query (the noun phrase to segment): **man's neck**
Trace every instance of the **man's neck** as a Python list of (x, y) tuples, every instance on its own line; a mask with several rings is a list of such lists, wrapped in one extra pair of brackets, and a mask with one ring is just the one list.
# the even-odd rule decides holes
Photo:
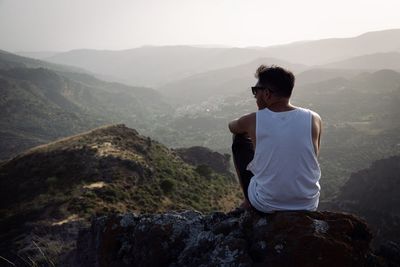
[(289, 99), (281, 99), (279, 100), (275, 100), (277, 101), (273, 102), (267, 106), (268, 109), (274, 112), (281, 112), (293, 110), (295, 109), (295, 106), (291, 105)]

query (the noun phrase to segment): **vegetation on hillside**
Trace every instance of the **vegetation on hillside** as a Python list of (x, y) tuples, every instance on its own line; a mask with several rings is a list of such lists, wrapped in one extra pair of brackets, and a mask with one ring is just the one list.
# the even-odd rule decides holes
[(6, 159), (23, 151), (28, 148), (97, 127), (104, 124), (124, 122), (130, 125), (134, 125), (139, 129), (147, 128), (156, 117), (170, 109), (168, 105), (164, 103), (158, 93), (150, 89), (126, 86), (120, 84), (103, 82), (85, 74), (58, 72), (42, 68), (12, 68), (5, 70), (0, 70), (0, 111), (2, 115), (0, 119), (0, 138), (5, 141), (0, 144), (0, 159)]
[[(43, 236), (50, 235), (47, 239), (64, 240), (42, 232), (64, 225), (67, 226), (77, 222), (86, 224), (91, 216), (110, 213), (131, 212), (142, 213), (172, 210), (193, 209), (203, 212), (220, 210), (227, 211), (237, 206), (240, 202), (241, 192), (238, 184), (232, 174), (217, 172), (210, 168), (205, 172), (200, 170), (204, 167), (186, 164), (174, 151), (147, 137), (141, 136), (138, 132), (123, 125), (103, 127), (81, 134), (36, 147), (10, 160), (0, 163), (0, 227), (2, 228), (0, 252), (21, 251), (29, 245), (32, 241), (46, 243)], [(71, 246), (71, 240), (65, 244)], [(77, 233), (77, 228), (71, 231)]]
[(340, 210), (354, 213), (364, 218), (374, 231), (375, 235), (374, 245), (378, 245), (385, 240), (390, 240), (400, 243), (400, 200), (398, 196), (398, 190), (400, 186), (400, 156), (393, 156), (373, 162), (369, 167), (352, 174), (350, 178), (341, 189), (339, 194), (331, 203), (327, 203), (327, 208)]

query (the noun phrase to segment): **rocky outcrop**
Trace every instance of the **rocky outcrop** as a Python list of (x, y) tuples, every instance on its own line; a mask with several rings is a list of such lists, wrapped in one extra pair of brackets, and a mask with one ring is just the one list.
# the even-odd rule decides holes
[(326, 212), (279, 212), (272, 214), (262, 214), (238, 209), (227, 214), (218, 212), (207, 215), (192, 211), (147, 215), (139, 215), (132, 214), (104, 216), (93, 219), (91, 228), (81, 231), (78, 238), (75, 265), (88, 266), (325, 266), (383, 266), (382, 259), (374, 255), (369, 247), (372, 236), (365, 222), (350, 214)]

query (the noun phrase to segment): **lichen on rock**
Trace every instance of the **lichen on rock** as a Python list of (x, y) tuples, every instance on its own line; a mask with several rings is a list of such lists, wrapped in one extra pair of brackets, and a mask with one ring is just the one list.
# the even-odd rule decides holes
[(264, 214), (238, 209), (229, 213), (216, 212), (206, 215), (194, 211), (172, 212), (157, 214), (137, 215), (133, 214), (113, 215), (93, 219), (91, 227), (81, 232), (78, 239), (75, 263), (81, 266), (252, 266), (256, 265), (263, 266), (383, 266), (370, 249), (371, 234), (365, 222), (350, 214), (327, 212), (278, 212), (271, 214)]

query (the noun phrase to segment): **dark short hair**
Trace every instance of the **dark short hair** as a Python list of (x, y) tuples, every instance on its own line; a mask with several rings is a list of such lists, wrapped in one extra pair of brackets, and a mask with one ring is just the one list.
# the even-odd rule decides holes
[(270, 89), (274, 93), (278, 96), (285, 97), (290, 97), (295, 83), (295, 77), (292, 72), (281, 67), (274, 65), (270, 66), (262, 65), (258, 67), (255, 76), (259, 81), (262, 86)]

